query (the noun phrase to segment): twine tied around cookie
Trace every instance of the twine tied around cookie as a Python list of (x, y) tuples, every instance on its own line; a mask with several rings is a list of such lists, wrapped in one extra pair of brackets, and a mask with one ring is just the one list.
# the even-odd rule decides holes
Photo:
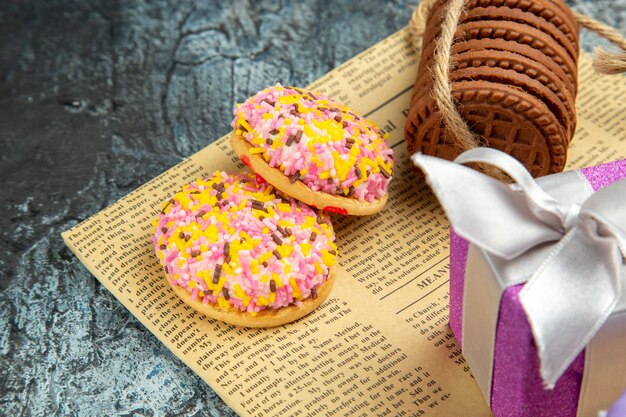
[[(460, 114), (452, 94), (452, 88), (449, 75), (451, 52), (455, 34), (466, 0), (449, 0), (445, 12), (444, 19), (441, 25), (441, 33), (436, 42), (432, 74), (433, 82), (433, 97), (437, 106), (441, 112), (444, 126), (462, 152), (479, 146), (481, 139), (471, 131), (466, 122)], [(611, 53), (599, 48), (594, 51), (594, 57), (593, 66), (596, 72), (603, 74), (617, 74), (626, 72), (626, 39), (614, 28), (583, 14), (574, 13), (579, 26), (592, 31), (610, 41), (622, 50), (618, 53)], [(409, 38), (416, 50), (420, 50), (429, 12), (437, 0), (422, 0), (415, 9), (409, 23)], [(502, 179), (502, 173), (495, 171), (489, 167), (480, 167), (489, 175)]]

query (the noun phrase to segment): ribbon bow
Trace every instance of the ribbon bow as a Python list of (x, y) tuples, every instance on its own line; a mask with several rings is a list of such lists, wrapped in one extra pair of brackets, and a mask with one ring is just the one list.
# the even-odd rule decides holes
[[(492, 255), (511, 260), (541, 245), (551, 245), (550, 253), (528, 280), (520, 295), (520, 300), (530, 323), (538, 350), (541, 366), (541, 374), (547, 388), (553, 388), (559, 378), (575, 358), (591, 340), (615, 308), (622, 294), (622, 282), (626, 277), (626, 228), (626, 179), (616, 182), (596, 192), (580, 205), (570, 205), (557, 201), (541, 189), (528, 172), (517, 160), (499, 151), (488, 148), (476, 148), (463, 153), (455, 160), (458, 164), (416, 153), (411, 160), (427, 174), (427, 180), (444, 208), (456, 232), (464, 238)], [(516, 189), (460, 164), (469, 162), (489, 163), (508, 173), (517, 183)]]

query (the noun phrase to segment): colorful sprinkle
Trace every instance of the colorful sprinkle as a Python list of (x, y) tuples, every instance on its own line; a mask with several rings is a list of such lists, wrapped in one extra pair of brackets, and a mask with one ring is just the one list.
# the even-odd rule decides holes
[(212, 283), (214, 284), (218, 284), (219, 283), (219, 279), (221, 272), (222, 266), (221, 264), (217, 264), (214, 271)]
[(275, 234), (271, 234), (272, 238), (277, 245), (282, 245), (283, 243), (283, 241)]

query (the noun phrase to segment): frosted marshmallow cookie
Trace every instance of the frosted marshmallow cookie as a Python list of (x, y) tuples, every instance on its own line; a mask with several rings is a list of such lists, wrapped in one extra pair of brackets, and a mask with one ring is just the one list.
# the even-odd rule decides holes
[(232, 126), (231, 145), (242, 161), (267, 181), (286, 194), (310, 205), (328, 212), (356, 215), (366, 215), (381, 211), (386, 202), (388, 186), (393, 172), (394, 162), (393, 152), (386, 142), (387, 134), (383, 135), (373, 123), (329, 98), (297, 88), (277, 85), (260, 92), (236, 107)]
[(212, 176), (199, 179), (184, 188), (165, 204), (159, 218), (155, 221), (153, 241), (157, 255), (174, 290), (188, 305), (205, 315), (231, 324), (249, 327), (271, 327), (291, 322), (309, 313), (322, 303), (329, 293), (335, 276), (336, 248), (334, 231), (327, 215), (318, 213), (304, 204), (289, 197), (284, 197), (268, 183), (259, 184), (252, 173), (228, 174), (216, 171)]

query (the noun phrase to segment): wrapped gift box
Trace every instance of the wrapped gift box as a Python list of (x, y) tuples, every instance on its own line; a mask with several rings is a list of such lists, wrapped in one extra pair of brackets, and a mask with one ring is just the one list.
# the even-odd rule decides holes
[[(484, 175), (460, 165), (421, 155), (414, 157), (414, 163), (426, 173), (428, 181), (451, 220), (450, 289), (450, 325), (485, 397), (497, 417), (596, 417), (599, 410), (608, 408), (626, 388), (626, 179), (626, 160), (540, 178), (536, 183), (529, 177), (517, 178), (524, 175), (510, 157), (492, 150), (476, 149), (458, 157), (460, 162), (488, 162), (514, 173), (513, 178), (527, 185), (507, 187)], [(586, 249), (585, 245), (595, 240), (611, 239), (598, 249)], [(537, 284), (537, 275), (551, 273), (558, 276)], [(613, 277), (598, 278), (598, 271), (613, 271)], [(545, 201), (538, 204), (526, 194), (534, 194)], [(603, 253), (607, 255), (611, 265), (604, 265)], [(535, 242), (517, 244), (517, 239)], [(516, 216), (531, 218), (517, 221)], [(568, 246), (583, 245), (572, 250)], [(523, 294), (525, 286), (533, 286)]]

